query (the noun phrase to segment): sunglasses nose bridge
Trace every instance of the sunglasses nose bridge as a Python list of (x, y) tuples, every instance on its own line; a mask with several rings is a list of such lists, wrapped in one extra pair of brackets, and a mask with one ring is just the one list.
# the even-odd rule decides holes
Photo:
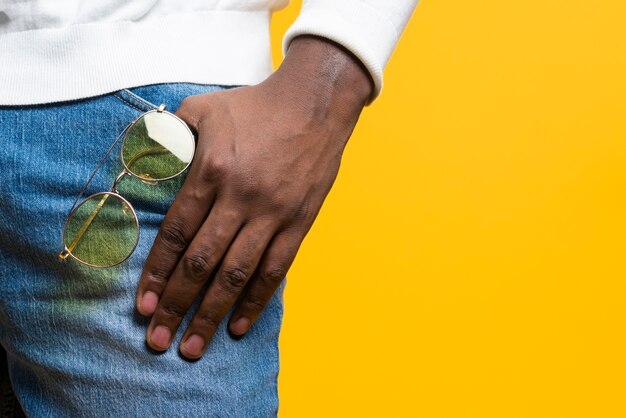
[(117, 186), (122, 179), (127, 176), (129, 176), (131, 175), (126, 169), (119, 174), (113, 183), (111, 187), (111, 192), (118, 193), (117, 188)]

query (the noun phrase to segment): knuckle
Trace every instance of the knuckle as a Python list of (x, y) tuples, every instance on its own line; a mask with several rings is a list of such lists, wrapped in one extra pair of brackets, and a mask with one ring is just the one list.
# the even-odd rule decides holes
[(159, 236), (162, 242), (168, 249), (176, 251), (182, 251), (187, 245), (187, 240), (185, 236), (185, 230), (181, 223), (174, 221), (163, 225), (160, 231)]
[(168, 280), (167, 272), (164, 268), (157, 266), (153, 266), (146, 269), (143, 279), (144, 279), (144, 283), (148, 284), (152, 284), (160, 287), (166, 284)]
[(208, 329), (213, 332), (218, 329), (220, 321), (213, 312), (207, 311), (198, 314), (195, 319), (198, 323), (200, 323), (203, 328)]
[(266, 304), (263, 300), (256, 297), (249, 297), (246, 301), (247, 308), (251, 311), (255, 312), (259, 312), (263, 310)]
[(277, 285), (282, 282), (286, 275), (286, 269), (281, 267), (277, 266), (262, 270), (261, 277), (262, 281), (268, 284), (273, 286)]
[(218, 181), (222, 179), (226, 176), (229, 171), (230, 162), (226, 158), (213, 155), (209, 155), (202, 163), (201, 177), (203, 181), (213, 182)]
[(230, 166), (230, 159), (222, 153), (217, 153), (210, 158), (208, 162), (208, 166), (211, 170), (219, 172), (226, 172)]
[(204, 252), (200, 252), (184, 257), (182, 261), (183, 265), (183, 269), (187, 278), (196, 281), (204, 281), (209, 277), (213, 269), (213, 264), (210, 255)]
[(182, 318), (186, 312), (186, 308), (180, 304), (174, 303), (167, 303), (160, 308), (163, 314), (170, 318)]
[(245, 270), (239, 267), (228, 267), (225, 268), (221, 277), (222, 282), (224, 286), (227, 290), (238, 291), (242, 289), (245, 285), (248, 279), (248, 276), (245, 272)]

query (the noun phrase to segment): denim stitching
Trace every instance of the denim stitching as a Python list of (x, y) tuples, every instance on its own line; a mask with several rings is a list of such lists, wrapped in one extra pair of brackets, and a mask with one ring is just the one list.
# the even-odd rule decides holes
[(118, 93), (112, 93), (114, 94), (112, 95), (125, 104), (140, 112), (145, 112), (145, 110), (143, 110), (134, 105), (129, 101), (120, 95), (116, 94)]
[(127, 89), (123, 89), (113, 93), (114, 96), (129, 106), (141, 112), (146, 112), (152, 110), (158, 109), (158, 106), (151, 103), (137, 95)]
[(158, 105), (152, 103), (144, 99), (130, 90), (128, 89), (124, 89), (120, 92), (127, 94), (128, 98), (133, 99), (138, 103), (143, 105), (151, 109), (157, 109)]

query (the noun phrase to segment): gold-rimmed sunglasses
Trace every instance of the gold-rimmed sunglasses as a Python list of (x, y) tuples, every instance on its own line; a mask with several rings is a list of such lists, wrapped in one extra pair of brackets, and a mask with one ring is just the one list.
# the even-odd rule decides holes
[[(69, 257), (87, 266), (98, 268), (112, 267), (121, 263), (130, 257), (137, 245), (139, 238), (139, 224), (136, 212), (128, 200), (118, 193), (117, 186), (122, 179), (128, 176), (137, 178), (150, 184), (154, 184), (177, 177), (183, 173), (191, 163), (195, 152), (195, 137), (185, 122), (173, 114), (165, 110), (165, 105), (161, 105), (158, 109), (151, 110), (141, 115), (133, 121), (120, 133), (87, 181), (72, 206), (66, 219), (62, 235), (63, 249), (59, 254), (60, 260), (65, 260)], [(121, 158), (124, 168), (114, 181), (110, 190), (94, 194), (77, 204), (96, 173), (118, 142), (122, 137)]]

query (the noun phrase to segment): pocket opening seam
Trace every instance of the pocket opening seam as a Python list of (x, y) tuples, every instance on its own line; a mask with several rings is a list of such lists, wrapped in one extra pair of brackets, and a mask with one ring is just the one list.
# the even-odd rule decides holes
[(158, 106), (144, 99), (127, 89), (123, 89), (114, 93), (114, 96), (133, 108), (142, 112), (146, 112), (150, 110), (158, 109)]
[(119, 100), (126, 105), (140, 112), (145, 112), (145, 111), (136, 106), (132, 103), (116, 93), (112, 94), (115, 98)]
[(124, 92), (128, 94), (131, 98), (135, 99), (138, 102), (144, 104), (144, 105), (154, 109), (158, 109), (159, 106), (147, 100), (133, 92), (129, 89), (123, 89)]

